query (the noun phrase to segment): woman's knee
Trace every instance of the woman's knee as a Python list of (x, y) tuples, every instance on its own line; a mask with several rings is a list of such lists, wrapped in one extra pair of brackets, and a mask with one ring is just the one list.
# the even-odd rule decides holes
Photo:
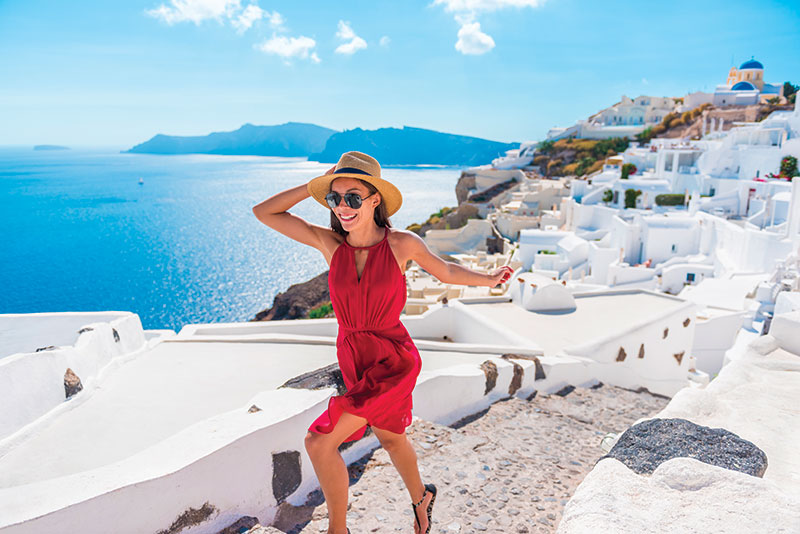
[(376, 432), (382, 447), (388, 452), (393, 452), (402, 448), (408, 443), (407, 434), (398, 434), (384, 431), (380, 433)]
[(305, 448), (309, 455), (316, 453), (321, 447), (322, 443), (319, 435), (313, 432), (309, 431), (306, 435), (304, 440), (304, 444)]

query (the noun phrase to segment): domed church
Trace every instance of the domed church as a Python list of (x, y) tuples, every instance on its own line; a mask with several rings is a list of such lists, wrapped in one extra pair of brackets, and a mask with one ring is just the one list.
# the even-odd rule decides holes
[(769, 84), (764, 82), (764, 64), (752, 58), (741, 64), (739, 68), (731, 67), (726, 84), (717, 86), (713, 97), (713, 104), (718, 107), (755, 104), (765, 102), (771, 98), (783, 96), (783, 84)]

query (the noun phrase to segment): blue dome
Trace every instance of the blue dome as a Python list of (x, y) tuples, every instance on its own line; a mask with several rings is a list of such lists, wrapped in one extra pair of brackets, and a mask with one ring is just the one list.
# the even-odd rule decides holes
[(731, 90), (736, 91), (745, 91), (756, 90), (756, 87), (748, 81), (741, 81), (732, 86)]
[(763, 70), (764, 69), (763, 65), (759, 61), (752, 59), (741, 64), (741, 65), (738, 70), (751, 69), (759, 69)]

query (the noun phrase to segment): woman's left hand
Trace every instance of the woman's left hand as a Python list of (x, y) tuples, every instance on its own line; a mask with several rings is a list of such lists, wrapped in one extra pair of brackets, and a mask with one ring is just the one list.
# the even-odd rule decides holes
[(494, 287), (501, 283), (503, 283), (510, 279), (510, 278), (513, 273), (513, 269), (509, 266), (503, 266), (493, 270), (489, 273), (490, 281), (488, 284), (489, 287)]

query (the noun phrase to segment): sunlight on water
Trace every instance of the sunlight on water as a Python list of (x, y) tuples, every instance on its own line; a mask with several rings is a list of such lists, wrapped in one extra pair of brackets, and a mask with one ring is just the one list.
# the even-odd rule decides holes
[[(189, 323), (246, 321), (272, 304), (273, 297), (293, 284), (305, 281), (328, 269), (323, 256), (313, 248), (298, 243), (260, 223), (252, 214), (251, 207), (273, 194), (308, 181), (331, 167), (301, 158), (195, 155), (166, 156), (117, 153), (108, 149), (43, 152), (20, 148), (0, 148), (0, 226), (2, 234), (0, 313), (125, 310), (139, 314), (145, 329), (168, 328), (176, 330)], [(422, 167), (384, 168), (383, 176), (396, 184), (405, 197), (402, 209), (391, 218), (395, 228), (423, 221), (442, 207), (457, 205), (454, 188), (460, 174), (460, 168)], [(321, 226), (330, 224), (327, 210), (312, 199), (306, 199), (289, 211)]]

